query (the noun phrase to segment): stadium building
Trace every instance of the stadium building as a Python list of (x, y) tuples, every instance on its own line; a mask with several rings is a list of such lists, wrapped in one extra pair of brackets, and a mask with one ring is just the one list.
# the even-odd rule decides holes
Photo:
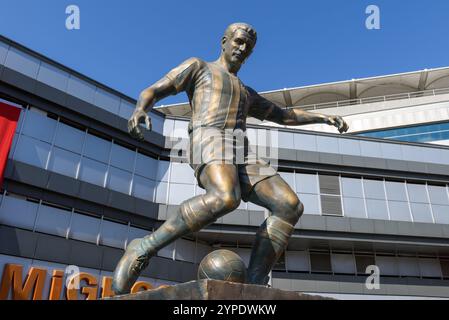
[[(350, 127), (349, 134), (339, 135), (335, 129), (324, 125), (311, 125), (288, 128), (251, 119), (248, 125), (248, 136), (253, 145), (259, 148), (275, 141), (279, 172), (297, 193), (305, 206), (305, 213), (298, 223), (287, 250), (275, 267), (271, 279), (271, 287), (341, 298), (378, 299), (449, 298), (449, 67), (266, 92), (263, 96), (283, 107), (294, 107), (344, 116)], [(0, 299), (93, 299), (110, 295), (110, 277), (127, 244), (133, 239), (150, 233), (175, 212), (182, 201), (204, 191), (197, 186), (192, 168), (182, 161), (183, 155), (173, 155), (171, 148), (186, 139), (190, 109), (188, 104), (158, 106), (151, 114), (154, 131), (145, 133), (145, 142), (134, 141), (127, 133), (127, 122), (137, 101), (4, 37), (0, 37), (0, 102), (22, 109), (5, 169), (0, 202)], [(198, 233), (179, 240), (160, 251), (143, 274), (135, 290), (195, 280), (199, 261), (212, 249), (225, 248), (237, 252), (247, 264), (256, 230), (269, 213), (256, 205), (242, 202), (239, 208)]]

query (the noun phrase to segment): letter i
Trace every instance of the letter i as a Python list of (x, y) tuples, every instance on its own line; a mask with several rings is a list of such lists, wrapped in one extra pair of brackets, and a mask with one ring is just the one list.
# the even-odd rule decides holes
[(62, 289), (63, 280), (64, 272), (61, 270), (54, 270), (53, 272), (49, 296), (49, 300), (60, 300)]

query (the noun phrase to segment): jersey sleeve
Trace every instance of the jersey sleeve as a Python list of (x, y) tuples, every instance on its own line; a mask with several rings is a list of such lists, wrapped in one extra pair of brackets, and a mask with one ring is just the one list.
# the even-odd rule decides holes
[(261, 96), (257, 92), (251, 88), (247, 87), (248, 92), (250, 93), (251, 101), (248, 113), (248, 115), (262, 121), (265, 120), (269, 120), (275, 116), (275, 113), (281, 109), (272, 102)]
[(199, 67), (199, 59), (195, 58), (190, 58), (179, 65), (166, 74), (165, 77), (171, 82), (175, 89), (177, 93), (188, 90), (188, 89), (194, 78), (195, 74)]

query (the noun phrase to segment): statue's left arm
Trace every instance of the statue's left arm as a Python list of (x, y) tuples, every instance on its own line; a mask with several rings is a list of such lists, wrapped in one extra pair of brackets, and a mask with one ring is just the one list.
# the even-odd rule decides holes
[(259, 95), (252, 89), (248, 88), (251, 95), (251, 106), (249, 112), (249, 116), (252, 116), (260, 120), (265, 120), (277, 123), (282, 125), (293, 126), (304, 125), (318, 123), (322, 123), (334, 126), (342, 133), (346, 132), (349, 128), (348, 125), (341, 116), (333, 115), (328, 115), (305, 111), (298, 108), (292, 109), (285, 109), (280, 107)]

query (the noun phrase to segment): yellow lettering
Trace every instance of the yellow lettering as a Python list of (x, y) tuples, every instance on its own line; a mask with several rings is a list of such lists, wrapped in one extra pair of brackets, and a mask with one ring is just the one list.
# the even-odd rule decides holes
[(131, 293), (136, 293), (140, 291), (143, 291), (153, 289), (153, 287), (150, 283), (142, 281), (139, 281), (135, 283), (131, 289)]
[(60, 300), (63, 284), (63, 280), (64, 272), (60, 270), (54, 270), (53, 273), (51, 283), (49, 296), (49, 300)]
[(0, 300), (4, 300), (7, 299), (9, 292), (12, 286), (12, 300), (25, 300), (30, 299), (31, 295), (33, 300), (42, 300), (43, 292), (46, 276), (46, 270), (44, 269), (32, 267), (29, 269), (24, 285), (23, 282), (23, 266), (14, 264), (6, 264), (4, 268), (0, 290)]
[(97, 279), (93, 275), (83, 272), (82, 272), (72, 277), (68, 285), (66, 293), (67, 295), (67, 300), (78, 300), (78, 289), (81, 289), (75, 284), (79, 284), (83, 280), (87, 282), (88, 287), (84, 287), (80, 290), (82, 294), (86, 295), (86, 300), (97, 300), (97, 294), (98, 290), (97, 285)]

